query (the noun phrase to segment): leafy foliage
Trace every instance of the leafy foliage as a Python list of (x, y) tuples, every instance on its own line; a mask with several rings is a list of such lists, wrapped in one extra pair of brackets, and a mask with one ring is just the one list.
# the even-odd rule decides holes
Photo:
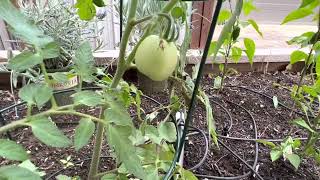
[(11, 165), (13, 166), (6, 166), (0, 167), (0, 177), (1, 179), (16, 180), (41, 180), (40, 176), (38, 174), (34, 173), (31, 171), (25, 168), (17, 166)]
[(2, 0), (0, 3), (0, 18), (4, 20), (10, 25), (11, 29), (12, 32), (17, 36), (26, 42), (34, 45), (38, 47), (39, 48), (43, 47), (52, 42), (54, 41), (51, 37), (44, 35), (43, 31), (40, 30), (36, 25), (32, 23), (25, 17), (11, 4), (10, 0)]
[(95, 130), (95, 126), (94, 122), (93, 122), (89, 119), (81, 119), (78, 126), (76, 127), (75, 131), (75, 135), (74, 139), (75, 149), (78, 150), (80, 149), (88, 143)]
[(71, 141), (57, 128), (54, 122), (46, 117), (40, 117), (32, 119), (29, 123), (28, 121), (27, 125), (31, 127), (33, 133), (40, 141), (49, 146), (56, 147), (67, 147), (71, 145)]
[(15, 142), (9, 140), (1, 139), (0, 140), (0, 156), (1, 156), (8, 159), (13, 160), (23, 161), (27, 159), (28, 159), (28, 155), (22, 146), (18, 144)]
[[(220, 12), (218, 20), (218, 23), (221, 24), (225, 23), (218, 39), (218, 40), (211, 43), (208, 54), (213, 56), (214, 63), (219, 54), (224, 57), (224, 64), (219, 64), (219, 69), (223, 75), (215, 77), (214, 84), (214, 89), (222, 89), (225, 77), (228, 72), (228, 63), (231, 59), (234, 63), (238, 63), (242, 56), (244, 51), (247, 56), (250, 64), (252, 65), (255, 53), (256, 46), (253, 40), (248, 38), (244, 38), (244, 45), (245, 49), (239, 48), (239, 39), (242, 29), (246, 27), (247, 25), (251, 25), (261, 37), (263, 36), (262, 32), (261, 32), (257, 23), (253, 19), (249, 19), (245, 21), (240, 20), (240, 16), (242, 12), (247, 16), (251, 11), (256, 10), (252, 0), (247, 0), (243, 1), (238, 1), (234, 10), (230, 9), (225, 9)], [(225, 1), (226, 3), (230, 3), (230, 1)]]
[(29, 84), (25, 86), (19, 91), (19, 96), (22, 100), (26, 101), (29, 105), (36, 105), (39, 107), (40, 107), (46, 103), (47, 102), (48, 102), (51, 97), (53, 93), (53, 90), (45, 84)]
[(88, 82), (92, 82), (94, 80), (93, 75), (96, 71), (95, 67), (94, 66), (94, 58), (93, 56), (91, 47), (89, 42), (87, 41), (86, 41), (80, 45), (79, 50), (78, 48), (75, 54), (74, 63), (75, 64), (74, 68), (77, 74), (80, 76), (81, 80)]

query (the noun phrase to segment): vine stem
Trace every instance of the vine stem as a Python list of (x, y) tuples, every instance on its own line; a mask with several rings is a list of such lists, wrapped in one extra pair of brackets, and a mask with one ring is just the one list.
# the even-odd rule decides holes
[[(316, 44), (316, 41), (312, 46), (310, 50), (307, 58), (306, 61), (305, 65), (303, 69), (299, 80), (297, 89), (295, 94), (294, 97), (296, 97), (300, 90), (302, 86), (305, 75), (306, 76), (308, 68), (309, 68), (310, 60), (312, 56), (314, 48)], [(320, 23), (318, 26), (318, 30), (316, 34), (316, 40), (319, 39), (320, 33)], [(295, 107), (296, 103), (295, 101), (292, 107), (292, 109)], [(293, 111), (291, 111), (290, 116), (292, 116)]]
[[(149, 25), (149, 27), (140, 40), (129, 55), (127, 59), (125, 58), (126, 52), (127, 47), (130, 35), (134, 27), (137, 23), (135, 17), (137, 8), (138, 0), (131, 0), (131, 2), (128, 17), (128, 23), (126, 24), (125, 31), (121, 40), (120, 46), (119, 61), (118, 59), (117, 69), (110, 88), (116, 88), (118, 85), (122, 77), (125, 72), (130, 66), (134, 59), (137, 49), (143, 40), (151, 33), (152, 29), (156, 27), (156, 23), (152, 22)], [(96, 136), (93, 153), (92, 155), (92, 159), (89, 172), (88, 179), (93, 180), (97, 179), (96, 176), (98, 172), (99, 165), (104, 131), (104, 123), (98, 123), (97, 128)], [(179, 0), (170, 0), (165, 7), (160, 11), (163, 13), (168, 13), (174, 6)], [(101, 109), (101, 114), (100, 118), (102, 119), (104, 113), (105, 107)]]
[[(119, 58), (116, 73), (111, 85), (111, 88), (116, 88), (118, 85), (125, 71), (127, 66), (126, 62), (125, 57), (127, 46), (131, 32), (135, 24), (135, 17), (137, 8), (138, 0), (132, 0), (130, 6), (128, 18), (128, 22), (126, 25), (125, 31), (123, 36), (121, 40)], [(93, 180), (97, 179), (96, 176), (98, 172), (100, 161), (101, 151), (103, 139), (104, 129), (104, 124), (102, 123), (98, 123), (97, 128), (96, 137), (93, 151), (88, 178), (88, 179)], [(103, 118), (104, 114), (105, 107), (103, 107), (100, 114), (100, 118)]]
[[(56, 108), (58, 109), (52, 109), (38, 114), (31, 116), (34, 118), (40, 117), (42, 116), (59, 115), (63, 115), (67, 114), (72, 115), (76, 115), (76, 116), (85, 118), (93, 120), (93, 121), (105, 124), (108, 124), (103, 119), (97, 118), (93, 116), (78, 112), (71, 110), (64, 110), (67, 109), (72, 108), (75, 106), (73, 105), (66, 105), (68, 106), (63, 106)], [(27, 117), (22, 119), (11, 123), (4, 126), (0, 127), (0, 134), (2, 134), (8, 131), (17, 127), (26, 125), (27, 122), (30, 121), (30, 117), (29, 116)]]
[[(49, 76), (45, 67), (45, 64), (43, 63), (40, 64), (41, 70), (43, 72), (45, 79), (46, 82), (49, 86), (50, 82)], [(57, 104), (55, 99), (53, 95), (50, 100), (51, 102), (52, 108), (57, 108)]]

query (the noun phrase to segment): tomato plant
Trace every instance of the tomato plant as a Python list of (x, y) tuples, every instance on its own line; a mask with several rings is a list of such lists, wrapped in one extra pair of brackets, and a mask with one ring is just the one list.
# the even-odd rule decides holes
[[(299, 45), (301, 49), (292, 52), (290, 59), (290, 66), (300, 61), (305, 63), (300, 76), (299, 82), (292, 87), (291, 92), (291, 96), (295, 103), (292, 109), (296, 106), (303, 112), (304, 116), (292, 121), (292, 123), (306, 131), (309, 135), (306, 143), (301, 143), (300, 140), (289, 137), (284, 140), (279, 146), (269, 142), (268, 143), (264, 142), (262, 143), (269, 145), (272, 149), (270, 155), (273, 162), (283, 157), (286, 161), (287, 159), (297, 170), (301, 162), (301, 157), (313, 157), (320, 164), (320, 150), (316, 145), (317, 142), (320, 136), (319, 128), (320, 124), (319, 117), (319, 106), (315, 104), (319, 104), (320, 82), (319, 76), (320, 70), (319, 45), (320, 24), (318, 11), (320, 3), (318, 0), (303, 0), (298, 8), (287, 15), (281, 24), (285, 24), (308, 16), (314, 16), (313, 20), (317, 22), (318, 29), (317, 32), (306, 32), (299, 36), (295, 37), (288, 42), (288, 44), (294, 44)], [(311, 79), (311, 85), (304, 85), (305, 79)], [(308, 50), (303, 50), (302, 48), (306, 48)]]
[[(155, 53), (144, 46), (155, 45), (153, 50), (160, 50), (157, 55), (165, 55), (155, 60), (159, 62), (163, 69), (167, 71), (162, 74), (148, 74), (161, 79), (169, 77), (176, 67), (178, 53), (173, 41), (176, 39), (175, 28), (171, 26), (172, 13), (176, 19), (182, 16), (170, 12), (180, 0), (172, 0), (167, 3), (160, 12), (140, 19), (136, 19), (136, 13), (138, 0), (130, 1), (126, 26), (123, 37), (121, 42), (117, 70), (113, 78), (109, 75), (98, 71), (94, 64), (94, 59), (89, 42), (82, 42), (76, 51), (73, 61), (72, 73), (77, 74), (81, 82), (79, 87), (73, 97), (74, 104), (58, 106), (53, 95), (53, 90), (50, 85), (52, 80), (44, 64), (44, 59), (58, 57), (60, 52), (59, 47), (52, 38), (46, 35), (34, 24), (26, 18), (13, 6), (9, 0), (2, 0), (0, 4), (0, 18), (6, 21), (11, 28), (11, 33), (32, 46), (10, 60), (9, 68), (18, 72), (22, 72), (35, 66), (40, 66), (44, 78), (40, 82), (26, 85), (19, 91), (19, 96), (27, 105), (26, 117), (1, 127), (0, 134), (21, 127), (29, 127), (36, 138), (42, 143), (48, 146), (58, 148), (67, 148), (74, 147), (76, 151), (88, 144), (90, 138), (95, 134), (95, 142), (92, 155), (88, 179), (114, 179), (132, 177), (143, 179), (160, 179), (170, 166), (174, 152), (173, 144), (176, 140), (176, 125), (166, 119), (154, 126), (151, 121), (155, 118), (156, 113), (145, 118), (141, 116), (141, 99), (142, 93), (134, 86), (129, 84), (121, 79), (125, 71), (130, 68), (136, 57), (138, 69), (145, 64), (144, 59), (140, 59), (141, 53)], [(11, 165), (0, 167), (0, 177), (7, 179), (29, 179), (36, 180), (45, 174), (39, 172), (29, 160), (29, 156), (24, 147), (11, 140), (0, 139), (0, 155), (8, 159), (23, 162), (19, 165)], [(79, 123), (75, 130), (75, 135), (73, 141), (59, 129), (50, 117), (56, 115), (74, 115), (80, 117)], [(97, 171), (100, 163), (102, 143), (105, 139), (114, 152), (118, 165), (113, 171), (102, 172)], [(80, 19), (89, 20), (94, 16), (96, 6), (103, 6), (103, 1), (79, 0), (76, 5)], [(135, 26), (143, 22), (147, 24), (144, 33), (129, 55), (126, 54), (130, 35)], [(99, 117), (94, 116), (78, 111), (78, 106), (99, 107), (101, 112)], [(140, 122), (138, 127), (134, 125), (127, 109), (130, 105), (136, 106)], [(82, 82), (88, 82), (100, 87), (100, 91), (82, 90)], [(177, 176), (196, 178), (191, 172), (177, 166)], [(177, 110), (182, 105), (173, 100), (168, 106), (162, 109)], [(160, 43), (148, 44), (149, 37), (159, 37), (153, 34), (165, 32), (156, 40)], [(66, 160), (62, 159), (61, 163), (66, 167), (73, 166), (70, 156)], [(159, 21), (167, 21), (168, 25), (164, 31), (159, 31)], [(60, 80), (66, 78), (65, 74), (57, 72), (53, 77)], [(51, 108), (45, 111), (41, 109), (50, 100)], [(35, 114), (31, 111), (35, 108), (40, 109), (39, 113)], [(59, 174), (58, 179), (63, 179), (68, 177)], [(97, 74), (104, 77), (98, 79)], [(142, 68), (141, 71), (147, 70)]]

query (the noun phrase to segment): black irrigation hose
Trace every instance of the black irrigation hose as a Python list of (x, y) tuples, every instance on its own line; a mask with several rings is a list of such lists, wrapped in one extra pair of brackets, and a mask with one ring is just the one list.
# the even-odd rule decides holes
[(227, 116), (228, 114), (230, 124), (228, 128), (228, 133), (230, 131), (233, 125), (233, 119), (231, 113), (221, 104), (215, 101), (212, 101), (212, 102), (220, 107), (224, 110), (225, 113), (226, 111)]
[[(218, 139), (218, 142), (224, 147), (238, 159), (244, 163), (251, 171), (239, 176), (229, 177), (213, 176), (200, 174), (196, 174), (197, 177), (215, 179), (223, 179), (227, 180), (242, 179), (250, 176), (252, 172), (260, 179), (263, 179), (255, 170), (258, 160), (259, 147), (258, 142), (255, 142), (255, 157), (253, 166), (250, 165), (236, 153), (230, 148), (224, 144), (221, 140)], [(237, 104), (230, 101), (226, 101), (229, 103), (238, 106), (248, 113), (252, 122), (253, 126), (254, 126), (255, 137), (256, 139), (258, 135), (257, 132), (257, 128), (255, 120), (251, 113), (247, 109), (242, 106)], [(214, 103), (216, 104), (220, 104), (222, 106), (220, 103), (216, 102)], [(226, 109), (227, 108), (223, 109), (226, 110)]]
[[(249, 88), (248, 87), (240, 86), (239, 86), (228, 85), (224, 87), (234, 88), (238, 88), (246, 90), (252, 92), (256, 94), (258, 94), (267, 98), (273, 101), (273, 97), (272, 97), (268, 95), (257, 91)], [(297, 111), (296, 110), (291, 108), (284, 104), (280, 102), (278, 102), (279, 105), (287, 109), (292, 111), (293, 112), (294, 112), (299, 115), (304, 116), (306, 115), (302, 113)], [(311, 118), (316, 118), (313, 116), (307, 115)]]
[(191, 99), (189, 106), (187, 115), (185, 123), (185, 126), (181, 139), (178, 140), (178, 146), (171, 165), (168, 172), (166, 174), (164, 178), (164, 180), (169, 180), (171, 177), (175, 169), (177, 163), (179, 159), (184, 146), (185, 141), (189, 126), (195, 106), (195, 104), (201, 79), (202, 79), (202, 74), (205, 63), (207, 59), (208, 53), (210, 46), (211, 42), (215, 29), (219, 15), (222, 5), (222, 0), (218, 0), (216, 4), (215, 10), (213, 16), (209, 32), (207, 38), (206, 44), (204, 50), (200, 64), (197, 77), (195, 82)]
[[(191, 170), (195, 170), (203, 165), (206, 160), (207, 157), (209, 152), (209, 139), (207, 137), (206, 133), (198, 128), (190, 126), (190, 130), (189, 131), (193, 132), (197, 132), (201, 134), (202, 137), (204, 137), (205, 143), (205, 149), (204, 154), (201, 160), (194, 166), (188, 169), (188, 170), (193, 171)], [(192, 134), (188, 134), (187, 136), (194, 135)]]

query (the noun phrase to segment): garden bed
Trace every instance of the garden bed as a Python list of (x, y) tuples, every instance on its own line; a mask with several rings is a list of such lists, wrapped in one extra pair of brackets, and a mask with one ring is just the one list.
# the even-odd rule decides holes
[[(257, 127), (257, 138), (262, 139), (279, 139), (284, 138), (288, 135), (295, 137), (306, 137), (307, 135), (289, 123), (298, 115), (290, 110), (281, 106), (275, 109), (272, 100), (254, 92), (238, 86), (243, 86), (261, 93), (271, 96), (277, 96), (280, 102), (290, 107), (294, 104), (290, 99), (290, 92), (283, 88), (274, 87), (272, 83), (278, 83), (284, 86), (291, 86), (297, 82), (299, 76), (285, 72), (281, 72), (272, 74), (248, 73), (233, 76), (226, 79), (227, 86), (218, 94), (213, 88), (213, 80), (207, 75), (202, 83), (203, 89), (210, 97), (214, 113), (218, 134), (225, 136), (230, 136), (229, 138), (223, 137), (219, 138), (223, 143), (229, 147), (242, 158), (252, 165), (255, 157), (255, 141), (234, 140), (230, 139), (230, 137), (251, 139), (255, 138), (253, 118)], [(73, 148), (63, 149), (49, 148), (43, 145), (36, 140), (28, 128), (21, 128), (11, 132), (13, 139), (20, 143), (28, 150), (32, 152), (31, 159), (39, 168), (47, 173), (46, 178), (61, 170), (60, 174), (85, 177), (88, 173), (88, 167), (90, 162), (87, 158), (91, 156), (93, 140), (77, 153)], [(293, 167), (289, 163), (282, 160), (272, 163), (269, 154), (270, 150), (259, 143), (257, 170), (261, 176), (267, 179), (320, 179), (320, 168), (312, 159), (307, 159), (303, 161), (298, 171), (295, 171)], [(194, 171), (197, 174), (201, 174), (215, 176), (237, 176), (242, 175), (250, 171), (242, 162), (232, 156), (230, 152), (220, 145), (220, 150), (215, 146), (211, 144), (206, 160), (199, 168)], [(189, 137), (185, 150), (184, 165), (187, 169), (199, 163), (205, 152), (205, 139), (198, 135)], [(75, 122), (78, 118), (71, 116), (58, 116), (53, 118), (67, 136), (72, 137), (74, 133)], [(116, 166), (110, 148), (105, 144), (103, 148), (101, 170), (113, 170)], [(206, 132), (205, 110), (198, 105), (191, 125)], [(0, 109), (13, 104), (13, 97), (6, 91), (2, 91), (0, 95)], [(147, 112), (159, 106), (156, 103), (144, 98), (142, 106)], [(168, 96), (164, 93), (150, 96), (164, 104), (168, 103)], [(75, 165), (63, 171), (63, 163), (59, 160), (66, 160), (68, 156), (71, 156), (71, 161)], [(16, 119), (14, 111), (4, 113), (5, 120), (11, 120)], [(90, 114), (98, 115), (98, 109), (82, 108), (82, 111), (90, 112)], [(20, 106), (18, 111), (20, 118), (25, 112), (25, 106)], [(9, 161), (0, 158), (0, 165), (9, 164)], [(232, 118), (231, 122), (227, 112), (229, 112)], [(131, 114), (135, 113), (133, 108)], [(250, 116), (252, 113), (253, 119)], [(159, 115), (160, 118), (164, 116)]]

